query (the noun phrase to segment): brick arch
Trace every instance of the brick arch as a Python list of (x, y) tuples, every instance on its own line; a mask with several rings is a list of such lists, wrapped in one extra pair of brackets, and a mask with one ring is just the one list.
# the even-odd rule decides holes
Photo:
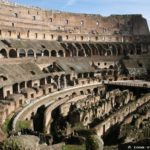
[(10, 49), (9, 52), (9, 57), (12, 58), (17, 58), (17, 51), (13, 49)]
[(104, 56), (105, 52), (105, 51), (102, 45), (101, 44), (97, 44), (97, 46), (99, 53), (100, 56)]
[(7, 54), (6, 48), (5, 50), (4, 48), (0, 50), (0, 54), (5, 58), (9, 57), (8, 56), (8, 52)]
[(36, 53), (36, 57), (41, 57), (42, 55), (42, 50), (37, 50)]
[(53, 57), (57, 57), (57, 53), (56, 50), (52, 50), (51, 53), (52, 58)]
[(136, 47), (136, 53), (137, 55), (141, 55), (142, 53), (141, 45), (139, 44), (137, 44)]
[(118, 44), (116, 45), (118, 56), (123, 55), (124, 55), (123, 46), (124, 45)]
[(60, 57), (64, 57), (65, 56), (65, 52), (63, 50), (59, 50), (58, 53), (59, 58)]
[(25, 57), (26, 55), (26, 51), (23, 49), (19, 49), (18, 52), (18, 56), (21, 57)]
[(118, 56), (118, 53), (117, 48), (115, 44), (111, 44), (110, 46), (109, 44), (109, 49), (111, 50), (111, 54), (114, 56)]
[(43, 52), (43, 56), (48, 56), (49, 58), (50, 54), (49, 50), (45, 49)]
[(87, 56), (91, 56), (92, 54), (92, 52), (90, 48), (87, 43), (83, 43), (82, 46), (84, 48), (86, 55)]
[(136, 53), (135, 45), (133, 44), (129, 44), (128, 47), (129, 55), (135, 55)]
[(27, 56), (30, 57), (34, 57), (34, 51), (31, 49), (30, 48), (27, 52)]

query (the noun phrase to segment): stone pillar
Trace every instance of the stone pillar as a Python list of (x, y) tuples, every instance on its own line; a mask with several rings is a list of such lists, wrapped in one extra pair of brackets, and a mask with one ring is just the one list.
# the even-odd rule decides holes
[(64, 78), (64, 88), (66, 88), (67, 87), (67, 83), (66, 76), (62, 77)]
[(21, 91), (20, 88), (20, 84), (18, 84), (18, 93), (22, 92)]
[(56, 57), (60, 57), (57, 51), (56, 53)]
[(76, 48), (76, 54), (78, 58), (78, 50)]
[[(24, 88), (27, 88), (27, 82), (24, 82)], [(19, 85), (20, 87), (20, 84)], [(20, 88), (19, 87), (19, 89), (20, 89)]]
[(19, 58), (19, 51), (17, 51), (17, 58)]
[(41, 54), (42, 58), (44, 56), (44, 52), (42, 50)]
[(58, 77), (58, 89), (60, 89), (61, 88), (60, 77)]
[(36, 52), (34, 52), (34, 58), (36, 58)]
[(44, 79), (44, 85), (48, 84), (47, 83), (47, 81), (45, 77)]

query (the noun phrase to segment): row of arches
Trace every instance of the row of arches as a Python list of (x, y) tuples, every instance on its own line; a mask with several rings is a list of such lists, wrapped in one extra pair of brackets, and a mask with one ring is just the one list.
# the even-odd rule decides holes
[(62, 46), (65, 50), (66, 56), (82, 56), (80, 57), (96, 55), (105, 56), (112, 56), (129, 55), (138, 55), (142, 54), (142, 48), (141, 44), (115, 44), (113, 43), (109, 44), (91, 43), (61, 43)]
[(44, 56), (51, 57), (49, 56), (54, 57), (65, 57), (65, 52), (62, 50), (57, 51), (55, 50), (50, 50), (52, 51), (46, 50), (39, 50), (35, 51), (31, 49), (28, 50), (20, 49), (19, 50), (11, 49), (8, 51), (5, 49), (1, 49), (0, 51), (0, 55), (4, 57), (5, 58), (14, 58), (21, 57), (19, 58), (26, 57), (40, 57)]
[(25, 57), (40, 57), (44, 56), (49, 57), (72, 57), (77, 56), (81, 57), (96, 56), (116, 56), (125, 55), (123, 56), (132, 55), (141, 55), (142, 53), (142, 46), (139, 44), (99, 44), (81, 43), (61, 43), (61, 45), (63, 48), (63, 50), (47, 50), (49, 49), (41, 50), (36, 50), (36, 51), (32, 49), (24, 50), (26, 49), (17, 49), (19, 50), (11, 49), (10, 50), (2, 49), (0, 51), (0, 55), (5, 58), (15, 58), (20, 57), (18, 58)]

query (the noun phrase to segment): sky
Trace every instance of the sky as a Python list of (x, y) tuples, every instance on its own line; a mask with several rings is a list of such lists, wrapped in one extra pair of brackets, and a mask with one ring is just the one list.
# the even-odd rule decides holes
[(43, 8), (50, 9), (65, 11), (70, 12), (82, 13), (99, 14), (103, 16), (108, 16), (112, 14), (141, 14), (147, 19), (149, 26), (149, 30), (150, 28), (150, 0), (10, 0), (11, 2), (15, 2), (17, 3), (26, 5), (31, 6), (35, 6)]

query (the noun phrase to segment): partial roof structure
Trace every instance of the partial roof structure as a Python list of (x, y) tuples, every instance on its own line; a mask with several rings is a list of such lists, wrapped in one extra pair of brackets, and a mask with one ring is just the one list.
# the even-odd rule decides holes
[(25, 64), (14, 64), (10, 65), (9, 63), (9, 65), (5, 64), (4, 65), (0, 65), (0, 76), (2, 76), (6, 79), (5, 80), (1, 82), (0, 87), (0, 88), (5, 86), (14, 84), (19, 82), (32, 80), (37, 79), (48, 76), (42, 72), (38, 66), (32, 63), (27, 63)]
[(52, 41), (38, 40), (40, 41), (34, 40), (21, 40), (9, 39), (7, 40), (1, 40), (0, 43), (1, 47), (5, 47), (3, 48), (10, 47), (15, 48), (20, 49), (18, 48), (24, 49), (28, 49), (41, 50), (44, 49), (55, 50), (59, 49), (57, 50), (61, 50), (65, 49), (60, 45), (60, 43), (56, 41)]
[(90, 65), (87, 59), (81, 60), (76, 59), (78, 58), (73, 58), (69, 60), (61, 60), (61, 59), (55, 62), (67, 73), (75, 72), (77, 73), (90, 72), (94, 72), (94, 68), (90, 66)]

